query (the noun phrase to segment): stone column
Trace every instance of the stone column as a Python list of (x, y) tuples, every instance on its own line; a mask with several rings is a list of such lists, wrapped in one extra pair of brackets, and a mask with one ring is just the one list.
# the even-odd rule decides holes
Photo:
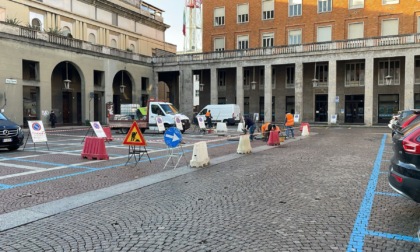
[(334, 60), (330, 60), (328, 66), (328, 114), (327, 112), (328, 118), (328, 123), (331, 124), (331, 119), (332, 115), (337, 115), (337, 124), (339, 119), (338, 115), (339, 111), (337, 111), (337, 107), (336, 98), (337, 94), (336, 89), (336, 77), (337, 73), (336, 66), (336, 61)]
[(373, 103), (374, 75), (373, 77), (374, 69), (374, 59), (371, 55), (367, 55), (365, 59), (365, 74), (364, 83), (365, 87), (364, 104), (364, 122), (366, 126), (372, 126), (373, 122)]
[(179, 106), (180, 112), (186, 115), (190, 118), (192, 118), (193, 114), (193, 73), (190, 67), (185, 67), (182, 71), (181, 77), (179, 83), (179, 95), (178, 99), (180, 102), (179, 101)]
[(242, 66), (238, 66), (236, 69), (236, 104), (239, 105), (241, 113), (242, 116), (244, 113), (244, 99), (243, 74), (243, 68)]
[(404, 95), (404, 106), (403, 106), (405, 110), (414, 108), (414, 89), (415, 75), (414, 77), (415, 72), (415, 68), (414, 53), (412, 54), (406, 54), (405, 57), (405, 74)]
[(272, 79), (271, 81), (272, 75), (272, 66), (270, 65), (265, 65), (264, 74), (264, 79), (265, 83), (264, 84), (264, 122), (271, 122), (272, 120)]
[[(299, 121), (301, 121), (303, 116), (303, 63), (301, 62), (296, 62), (295, 65), (295, 114), (300, 114), (299, 119)], [(284, 119), (284, 116), (279, 118)], [(292, 112), (290, 111), (285, 111), (288, 112)]]
[(156, 71), (153, 73), (152, 88), (151, 92), (150, 96), (151, 96), (150, 98), (158, 99), (158, 81), (159, 83), (158, 72)]
[(211, 71), (210, 76), (210, 104), (218, 104), (218, 85), (217, 72), (217, 68), (212, 67), (210, 70)]

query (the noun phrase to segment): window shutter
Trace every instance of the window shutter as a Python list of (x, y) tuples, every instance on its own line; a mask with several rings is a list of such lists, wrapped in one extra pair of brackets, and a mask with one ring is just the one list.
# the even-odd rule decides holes
[(398, 19), (388, 19), (382, 21), (382, 36), (385, 36), (398, 35)]
[(364, 36), (364, 23), (352, 23), (348, 25), (348, 39), (352, 39), (363, 38)]
[(322, 42), (331, 41), (331, 26), (325, 26), (323, 27), (318, 27), (317, 38), (317, 42)]

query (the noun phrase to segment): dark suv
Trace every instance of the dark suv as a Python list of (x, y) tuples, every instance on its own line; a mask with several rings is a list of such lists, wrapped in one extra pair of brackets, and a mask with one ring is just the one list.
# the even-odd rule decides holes
[(6, 148), (10, 150), (16, 150), (23, 144), (24, 134), (20, 126), (10, 120), (5, 116), (1, 113), (0, 114), (0, 148)]

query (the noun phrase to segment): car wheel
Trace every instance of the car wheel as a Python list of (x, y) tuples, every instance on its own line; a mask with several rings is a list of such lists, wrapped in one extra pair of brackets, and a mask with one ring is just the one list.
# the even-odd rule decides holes
[(18, 146), (10, 146), (12, 147), (7, 147), (9, 151), (14, 151), (18, 149), (20, 147)]

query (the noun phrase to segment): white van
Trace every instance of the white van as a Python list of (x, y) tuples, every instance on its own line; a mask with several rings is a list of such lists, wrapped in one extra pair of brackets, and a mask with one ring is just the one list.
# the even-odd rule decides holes
[(205, 116), (206, 112), (210, 110), (212, 117), (212, 122), (224, 122), (228, 125), (235, 125), (235, 124), (240, 122), (241, 114), (239, 105), (233, 104), (219, 104), (215, 105), (211, 104), (206, 106), (197, 114), (200, 116)]

